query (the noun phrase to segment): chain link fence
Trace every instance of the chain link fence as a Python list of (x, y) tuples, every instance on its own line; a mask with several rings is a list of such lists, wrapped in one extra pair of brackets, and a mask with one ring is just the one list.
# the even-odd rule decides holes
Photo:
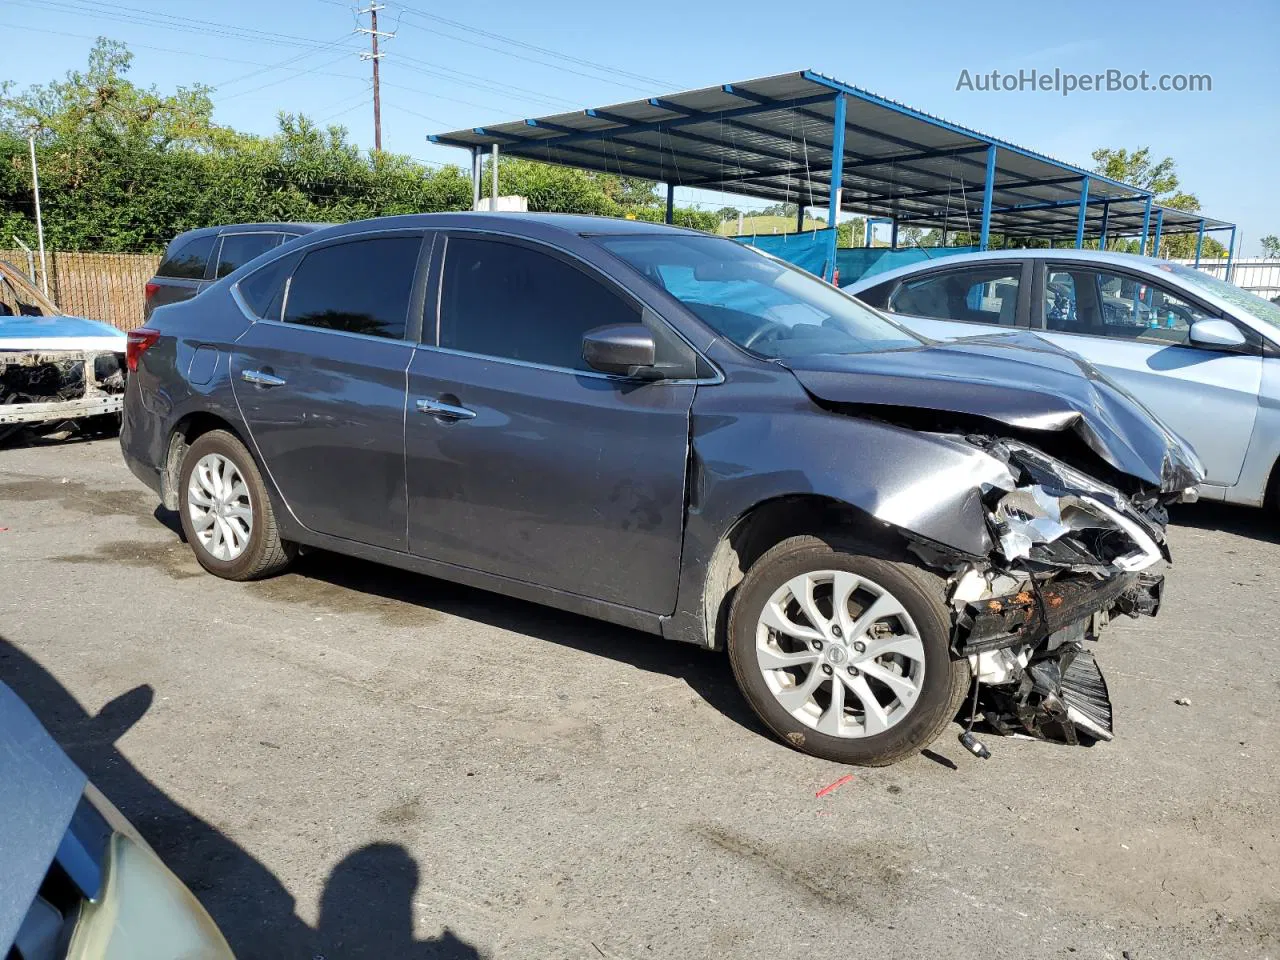
[[(106, 322), (122, 330), (134, 329), (142, 324), (146, 282), (153, 276), (161, 259), (160, 255), (71, 252), (46, 252), (49, 274), (48, 290), (50, 298), (65, 313)], [(31, 262), (24, 250), (0, 250), (0, 256), (25, 274), (34, 273), (33, 282), (40, 287), (38, 254)]]

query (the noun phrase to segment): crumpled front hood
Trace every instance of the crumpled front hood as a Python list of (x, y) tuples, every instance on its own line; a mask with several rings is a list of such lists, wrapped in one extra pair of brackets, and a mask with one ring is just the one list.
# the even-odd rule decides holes
[(1073, 431), (1112, 467), (1168, 492), (1179, 491), (1203, 481), (1203, 468), (1192, 450), (1130, 395), (1086, 361), (1027, 331), (925, 345), (917, 349), (860, 354), (787, 358), (778, 362), (790, 369), (809, 393), (828, 403), (890, 408), (911, 408), (972, 415), (994, 420), (1022, 430)]

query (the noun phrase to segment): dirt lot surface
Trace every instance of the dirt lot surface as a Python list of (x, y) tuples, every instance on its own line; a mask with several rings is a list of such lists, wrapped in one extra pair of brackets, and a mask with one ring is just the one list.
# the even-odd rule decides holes
[[(993, 760), (973, 760), (948, 732), (928, 754), (883, 770), (852, 770), (800, 755), (768, 737), (737, 696), (723, 657), (533, 605), (319, 553), (273, 581), (238, 585), (203, 575), (168, 515), (122, 465), (115, 440), (0, 450), (0, 677), (24, 695), (55, 736), (207, 905), (240, 957), (548, 958), (765, 957), (1183, 958), (1280, 956), (1280, 667), (1279, 522), (1259, 512), (1198, 505), (1178, 513), (1166, 606), (1158, 620), (1120, 621), (1095, 649), (1116, 704), (1117, 741), (1087, 749), (989, 737)], [(854, 778), (821, 798), (814, 795), (849, 772)]]

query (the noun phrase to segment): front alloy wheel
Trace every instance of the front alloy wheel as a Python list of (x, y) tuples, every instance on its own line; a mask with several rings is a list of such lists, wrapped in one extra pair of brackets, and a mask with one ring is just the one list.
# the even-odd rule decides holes
[(919, 751), (935, 739), (956, 714), (969, 686), (968, 665), (950, 654), (950, 610), (945, 601), (945, 583), (935, 575), (877, 545), (801, 535), (782, 542), (757, 559), (736, 591), (729, 614), (729, 654), (738, 684), (761, 719), (790, 745), (817, 756), (845, 763), (885, 765)]

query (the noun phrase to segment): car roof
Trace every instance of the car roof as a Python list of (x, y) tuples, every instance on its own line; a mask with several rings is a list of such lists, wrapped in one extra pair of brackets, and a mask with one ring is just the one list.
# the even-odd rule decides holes
[(1045, 259), (1093, 262), (1131, 268), (1156, 267), (1168, 263), (1161, 259), (1120, 252), (1070, 248), (1036, 248), (987, 251), (959, 254), (948, 254), (871, 275), (842, 288), (851, 293), (868, 289), (889, 281), (942, 267), (961, 266), (967, 264), (999, 263), (1013, 259)]
[(258, 232), (271, 231), (292, 232), (300, 235), (309, 233), (332, 226), (332, 224), (304, 222), (262, 222), (258, 223), (242, 223), (217, 225), (192, 229), (176, 235), (168, 244), (168, 248), (172, 248), (175, 244), (208, 235), (216, 235), (223, 232)]
[(533, 238), (567, 234), (578, 236), (609, 235), (685, 235), (710, 236), (702, 232), (660, 223), (592, 215), (552, 213), (463, 211), (453, 212), (401, 215), (369, 219), (330, 227), (324, 232), (326, 236), (338, 237), (350, 233), (363, 233), (373, 229), (434, 229), (465, 228), (486, 230)]

